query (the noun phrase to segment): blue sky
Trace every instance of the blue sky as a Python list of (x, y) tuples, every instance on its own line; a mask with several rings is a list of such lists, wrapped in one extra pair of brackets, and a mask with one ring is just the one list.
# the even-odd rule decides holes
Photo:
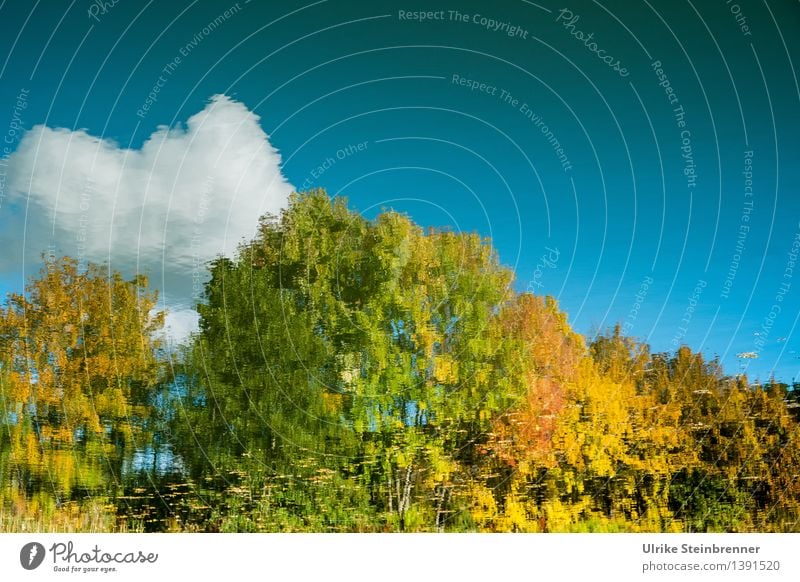
[[(407, 212), (419, 223), (482, 233), (492, 237), (503, 262), (515, 268), (518, 288), (556, 296), (576, 330), (587, 334), (617, 323), (661, 352), (683, 343), (723, 360), (726, 370), (791, 381), (800, 374), (800, 271), (792, 263), (800, 230), (798, 183), (798, 81), (800, 6), (795, 2), (740, 3), (728, 2), (491, 2), (199, 2), (151, 3), (120, 0), (116, 3), (3, 3), (0, 7), (0, 129), (5, 137), (0, 186), (1, 292), (21, 290), (23, 278), (36, 270), (38, 254), (49, 247), (149, 272), (176, 311), (189, 307), (199, 259), (231, 249), (251, 229), (260, 209), (278, 209), (290, 188), (324, 187), (370, 217), (387, 207)], [(741, 352), (757, 352), (758, 359), (738, 360)]]

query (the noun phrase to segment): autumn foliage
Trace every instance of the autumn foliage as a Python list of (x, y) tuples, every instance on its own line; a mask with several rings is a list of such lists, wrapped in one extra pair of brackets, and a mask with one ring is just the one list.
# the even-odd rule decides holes
[(22, 295), (10, 295), (0, 313), (0, 527), (7, 530), (332, 531), (796, 531), (800, 530), (800, 453), (799, 392), (781, 383), (752, 384), (743, 376), (726, 376), (718, 364), (684, 346), (672, 354), (658, 353), (613, 329), (588, 340), (573, 331), (554, 299), (514, 291), (513, 273), (501, 265), (490, 241), (473, 234), (421, 228), (405, 216), (388, 210), (370, 221), (349, 209), (344, 200), (316, 191), (295, 195), (281, 216), (264, 216), (257, 235), (233, 256), (212, 263), (204, 300), (199, 304), (200, 330), (178, 351), (165, 351), (159, 339), (163, 318), (143, 276), (128, 280), (95, 265), (82, 270), (71, 258), (48, 262)]

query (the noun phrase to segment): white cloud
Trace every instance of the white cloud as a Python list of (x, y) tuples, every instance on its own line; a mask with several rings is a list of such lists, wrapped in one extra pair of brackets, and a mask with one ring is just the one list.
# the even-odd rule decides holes
[(186, 308), (179, 305), (173, 305), (173, 308), (166, 313), (163, 334), (167, 341), (170, 348), (184, 340), (193, 332), (197, 331), (199, 326), (199, 314), (193, 309)]
[[(36, 126), (26, 133), (15, 152), (8, 159), (7, 198), (0, 212), (0, 270), (18, 274), (24, 261), (26, 272), (37, 271), (40, 254), (52, 247), (57, 255), (68, 254), (81, 261), (110, 262), (111, 266), (127, 274), (137, 271), (150, 275), (151, 281), (167, 297), (167, 305), (177, 312), (188, 309), (202, 279), (205, 262), (220, 254), (231, 255), (240, 241), (253, 237), (259, 216), (266, 212), (279, 212), (293, 188), (281, 174), (281, 158), (260, 126), (258, 116), (227, 96), (216, 94), (202, 111), (190, 117), (184, 127), (159, 127), (139, 149), (129, 149), (83, 131)], [(175, 313), (177, 328), (185, 329), (191, 315)]]

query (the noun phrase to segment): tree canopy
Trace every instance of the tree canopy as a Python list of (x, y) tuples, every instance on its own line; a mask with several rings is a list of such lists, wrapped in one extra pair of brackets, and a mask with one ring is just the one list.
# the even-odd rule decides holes
[(400, 213), (385, 211), (371, 221), (348, 208), (346, 201), (318, 190), (294, 194), (281, 216), (263, 216), (256, 236), (231, 257), (214, 260), (199, 311), (200, 329), (178, 353), (165, 352), (158, 337), (163, 318), (143, 276), (129, 280), (92, 264), (82, 272), (71, 258), (48, 263), (22, 295), (10, 295), (0, 316), (0, 526), (13, 530), (28, 522), (55, 529), (234, 531), (797, 531), (800, 518), (798, 392), (777, 382), (750, 384), (744, 376), (726, 376), (719, 364), (684, 346), (672, 354), (658, 353), (615, 328), (588, 339), (574, 332), (554, 299), (515, 291), (513, 273), (501, 263), (490, 241), (476, 234), (422, 228)]

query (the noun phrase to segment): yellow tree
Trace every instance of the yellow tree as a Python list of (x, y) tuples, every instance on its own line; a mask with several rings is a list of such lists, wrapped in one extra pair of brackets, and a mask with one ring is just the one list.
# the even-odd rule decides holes
[(119, 481), (123, 460), (130, 455), (137, 437), (144, 438), (154, 402), (153, 396), (160, 380), (157, 332), (163, 323), (163, 313), (155, 313), (156, 294), (147, 291), (147, 280), (141, 276), (129, 281), (94, 264), (79, 270), (76, 260), (64, 258), (47, 262), (38, 276), (29, 283), (24, 294), (11, 294), (0, 314), (0, 360), (2, 367), (0, 414), (4, 468), (0, 473), (4, 501), (14, 492), (59, 503), (84, 494), (100, 494)]

